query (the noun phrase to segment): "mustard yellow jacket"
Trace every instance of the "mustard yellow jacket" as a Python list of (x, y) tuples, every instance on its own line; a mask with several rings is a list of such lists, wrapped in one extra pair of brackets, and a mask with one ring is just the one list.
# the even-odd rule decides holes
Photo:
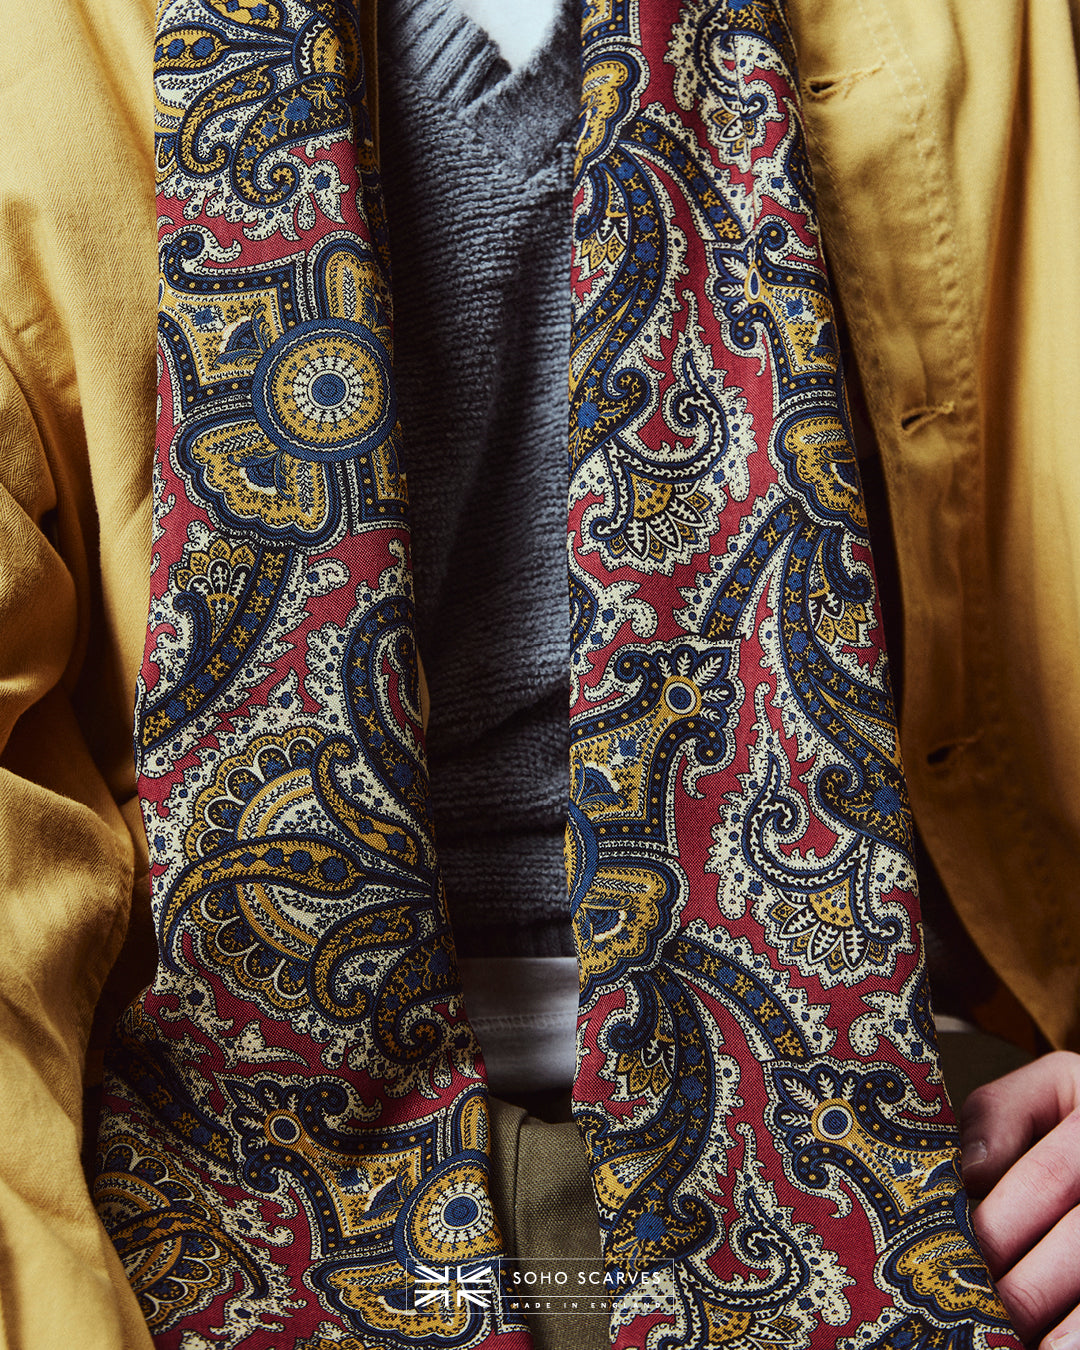
[[(1080, 1046), (1080, 478), (1075, 447), (1080, 414), (1080, 100), (1077, 53), (1079, 0), (790, 0), (825, 237), (885, 469), (903, 589), (905, 637), (904, 751), (917, 818), (956, 908), (983, 951), (1053, 1044)], [(90, 1203), (80, 1163), (84, 1085), (98, 1074), (102, 1031), (152, 972), (145, 843), (135, 795), (130, 728), (135, 674), (141, 659), (150, 566), (156, 279), (151, 76), (152, 0), (63, 0), (47, 5), (4, 0), (0, 57), (0, 1166), (0, 1346), (116, 1350), (150, 1345), (137, 1305)]]

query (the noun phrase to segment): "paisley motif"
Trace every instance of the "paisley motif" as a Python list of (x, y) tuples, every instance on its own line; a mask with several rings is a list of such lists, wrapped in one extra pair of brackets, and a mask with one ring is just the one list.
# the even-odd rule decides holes
[(476, 1041), (466, 1023), (429, 818), (391, 352), (391, 308), (379, 229), (357, 213), (376, 197), (353, 7), (291, 1), (167, 0), (160, 10), (157, 62), (161, 286), (157, 558), (136, 725), (160, 958), (154, 984), (125, 1015), (110, 1048), (97, 1201), (159, 1344), (297, 1344), (360, 1339), (365, 1346), (528, 1344), (520, 1321), (489, 1307), (414, 1308), (410, 1262), (465, 1258), (493, 1264), (503, 1247), (489, 1198), (487, 1117)]
[(927, 1109), (890, 1066), (872, 1064), (864, 1071), (842, 1071), (826, 1063), (805, 1071), (774, 1070), (779, 1096), (774, 1118), (784, 1143), (788, 1169), (798, 1185), (828, 1192), (846, 1213), (852, 1192), (865, 1209), (878, 1235), (880, 1275), (933, 1325), (969, 1327), (973, 1319), (988, 1326), (1008, 1324), (969, 1225), (962, 1193), (958, 1194), (958, 1150), (952, 1133), (927, 1117)]
[(231, 251), (218, 248), (207, 231), (185, 226), (163, 240), (164, 312), (161, 321), (163, 347), (183, 427), (174, 444), (178, 471), (187, 479), (192, 496), (212, 506), (224, 524), (240, 531), (257, 529), (263, 538), (283, 544), (332, 544), (345, 528), (375, 528), (402, 515), (404, 488), (398, 466), (399, 429), (389, 366), (389, 298), (374, 257), (351, 237), (331, 234), (309, 255), (300, 253), (271, 267), (233, 267)]
[(233, 1284), (239, 1269), (256, 1292), (267, 1293), (260, 1273), (241, 1244), (223, 1230), (210, 1204), (197, 1187), (173, 1173), (158, 1152), (144, 1153), (135, 1137), (118, 1137), (113, 1144), (111, 1155), (104, 1160), (104, 1169), (111, 1181), (98, 1189), (98, 1206), (108, 1219), (114, 1242), (140, 1300), (140, 1306), (152, 1335), (203, 1308), (214, 1295)]
[[(915, 1350), (1016, 1350), (969, 1227), (920, 958), (910, 823), (859, 484), (798, 104), (791, 38), (779, 0), (584, 0), (582, 113), (576, 163), (568, 438), (572, 709), (566, 860), (582, 984), (574, 1113), (588, 1150), (609, 1275), (615, 1350)], [(139, 686), (136, 737), (160, 960), (153, 984), (123, 1016), (109, 1051), (97, 1201), (158, 1344), (168, 1350), (529, 1349), (530, 1335), (513, 1310), (464, 1293), (497, 1266), (503, 1247), (491, 1197), (487, 1098), (477, 1043), (466, 1021), (430, 814), (395, 393), (385, 235), (353, 4), (307, 0), (163, 0), (156, 49), (160, 261), (160, 404), (150, 628)], [(444, 1270), (447, 1299), (417, 1302), (418, 1271)]]
[(339, 222), (346, 181), (333, 154), (335, 146), (348, 143), (354, 117), (365, 119), (358, 22), (352, 9), (294, 0), (258, 3), (253, 0), (172, 0), (159, 9), (155, 57), (157, 187), (164, 196), (186, 203), (185, 215), (242, 219), (250, 239), (278, 232), (287, 239), (298, 239), (297, 229), (312, 229), (318, 214)]
[[(911, 831), (842, 374), (794, 82), (792, 41), (780, 4), (699, 1), (657, 9), (641, 5), (586, 6), (573, 283), (575, 311), (571, 373), (572, 742), (567, 856), (583, 986), (575, 1114), (590, 1148), (608, 1267), (654, 1271), (651, 1291), (626, 1292), (612, 1313), (613, 1346), (869, 1350), (870, 1345), (1013, 1344), (970, 1237), (919, 957)], [(910, 1084), (873, 1057), (881, 1046), (910, 1058)], [(674, 1259), (674, 1285), (659, 1274)]]

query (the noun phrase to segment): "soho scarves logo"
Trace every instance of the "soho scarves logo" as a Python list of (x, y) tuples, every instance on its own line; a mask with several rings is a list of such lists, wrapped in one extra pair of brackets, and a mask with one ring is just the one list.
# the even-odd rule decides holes
[(539, 1313), (574, 1314), (611, 1311), (614, 1298), (648, 1290), (655, 1301), (662, 1303), (665, 1289), (674, 1290), (674, 1262), (665, 1262), (646, 1271), (606, 1268), (601, 1258), (565, 1258), (531, 1259), (503, 1257), (493, 1261), (437, 1266), (410, 1261), (409, 1306), (415, 1312), (441, 1311), (449, 1321), (462, 1307), (507, 1314)]

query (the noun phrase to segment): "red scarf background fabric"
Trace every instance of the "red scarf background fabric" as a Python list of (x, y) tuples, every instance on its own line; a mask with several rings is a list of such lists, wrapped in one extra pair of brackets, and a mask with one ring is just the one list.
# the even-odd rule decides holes
[[(582, 17), (583, 95), (575, 196), (569, 501), (572, 741), (566, 858), (582, 985), (575, 1115), (588, 1146), (609, 1268), (636, 1276), (612, 1310), (612, 1345), (773, 1350), (1016, 1346), (970, 1233), (922, 968), (907, 804), (786, 22), (777, 1), (587, 0)], [(156, 52), (161, 364), (152, 601), (135, 728), (161, 954), (156, 981), (120, 1024), (111, 1054), (96, 1197), (160, 1346), (528, 1347), (525, 1324), (468, 1298), (413, 1309), (417, 1263), (452, 1271), (459, 1289), (503, 1251), (489, 1196), (487, 1110), (482, 1061), (465, 1017), (428, 806), (412, 616), (403, 450), (394, 399), (386, 235), (366, 115), (356, 12), (330, 0), (163, 0)]]

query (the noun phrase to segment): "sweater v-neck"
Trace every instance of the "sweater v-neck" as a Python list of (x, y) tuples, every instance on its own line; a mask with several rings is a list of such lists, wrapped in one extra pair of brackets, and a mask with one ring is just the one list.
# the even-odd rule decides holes
[(489, 34), (451, 0), (384, 0), (379, 20), (385, 52), (407, 64), (415, 91), (458, 120), (498, 158), (515, 161), (517, 171), (526, 177), (543, 167), (577, 115), (579, 75), (573, 3), (563, 0), (545, 39), (524, 63), (512, 69)]

